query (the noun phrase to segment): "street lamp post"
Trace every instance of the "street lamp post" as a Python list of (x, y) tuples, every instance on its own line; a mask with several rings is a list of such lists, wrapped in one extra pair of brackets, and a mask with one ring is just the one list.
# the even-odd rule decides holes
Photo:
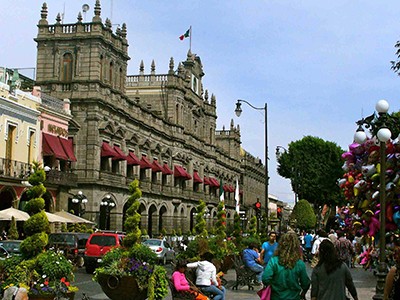
[(373, 299), (383, 299), (385, 281), (387, 273), (386, 254), (385, 250), (386, 246), (385, 233), (385, 228), (386, 224), (385, 220), (386, 216), (386, 184), (385, 180), (386, 172), (386, 142), (390, 140), (391, 136), (391, 131), (385, 126), (389, 116), (388, 113), (389, 105), (386, 100), (380, 100), (376, 105), (376, 110), (378, 113), (378, 117), (375, 113), (371, 116), (357, 121), (358, 128), (354, 136), (354, 141), (360, 145), (366, 141), (367, 137), (362, 126), (364, 125), (368, 128), (371, 128), (372, 133), (379, 139), (380, 153), (380, 184), (379, 189), (380, 211), (380, 227), (379, 250), (380, 248), (379, 257), (379, 261), (378, 272), (376, 273), (377, 277), (376, 293), (373, 297)]
[[(88, 200), (86, 196), (84, 195), (82, 191), (80, 191), (75, 195), (74, 195), (71, 201), (76, 205), (77, 205), (78, 209), (78, 216), (80, 216), (84, 214), (85, 212), (86, 202), (87, 204)], [(82, 210), (82, 206), (83, 204), (84, 208)]]
[(235, 113), (239, 118), (242, 112), (241, 105), (242, 102), (245, 103), (255, 110), (264, 110), (265, 124), (265, 206), (266, 220), (267, 226), (268, 228), (269, 212), (269, 189), (268, 191), (269, 183), (268, 162), (268, 130), (267, 115), (268, 117), (267, 110), (267, 103), (265, 103), (264, 107), (259, 108), (254, 106), (245, 100), (238, 99), (236, 105)]
[(105, 222), (104, 226), (106, 230), (110, 229), (110, 215), (111, 211), (116, 205), (114, 201), (112, 200), (110, 195), (106, 195), (106, 197), (100, 202), (100, 206), (104, 208), (106, 213), (105, 218)]

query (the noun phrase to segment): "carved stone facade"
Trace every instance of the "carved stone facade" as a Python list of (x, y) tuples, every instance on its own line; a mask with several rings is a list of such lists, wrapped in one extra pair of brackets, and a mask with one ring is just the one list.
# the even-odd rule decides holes
[[(77, 189), (60, 196), (60, 208), (67, 209), (69, 194), (76, 194), (80, 189), (89, 200), (85, 217), (100, 223), (102, 218), (108, 218), (110, 222), (105, 222), (107, 228), (122, 230), (128, 196), (128, 184), (135, 178), (139, 179), (143, 194), (140, 209), (142, 216), (141, 227), (151, 235), (157, 235), (163, 227), (169, 232), (180, 229), (184, 234), (193, 228), (195, 209), (200, 199), (206, 202), (210, 216), (207, 220), (209, 227), (215, 222), (220, 189), (218, 185), (223, 183), (228, 222), (232, 222), (235, 210), (234, 187), (238, 177), (242, 193), (242, 209), (250, 206), (258, 198), (263, 201), (265, 181), (262, 164), (241, 155), (240, 129), (231, 123), (229, 130), (216, 130), (216, 96), (203, 89), (202, 80), (204, 73), (200, 57), (188, 51), (187, 59), (176, 67), (171, 57), (168, 74), (156, 74), (154, 61), (151, 65), (150, 74), (145, 75), (143, 62), (137, 76), (127, 76), (128, 49), (127, 30), (125, 23), (113, 33), (109, 19), (102, 23), (100, 1), (96, 0), (93, 21), (82, 24), (82, 16), (78, 14), (78, 21), (73, 24), (61, 24), (59, 16), (54, 25), (49, 25), (47, 19), (47, 5), (43, 5), (36, 40), (38, 45), (37, 68), (37, 83), (45, 93), (61, 99), (70, 98), (73, 118), (69, 127), (69, 135), (73, 138), (77, 161), (72, 166), (79, 179)], [(110, 199), (117, 205), (105, 214), (101, 204), (103, 199)]]

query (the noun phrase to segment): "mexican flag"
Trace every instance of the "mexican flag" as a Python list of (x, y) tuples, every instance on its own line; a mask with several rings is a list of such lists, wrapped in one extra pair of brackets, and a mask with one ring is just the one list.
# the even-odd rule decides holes
[(181, 40), (185, 40), (183, 39), (190, 37), (190, 35), (191, 29), (189, 28), (183, 35), (179, 36), (180, 41)]
[(223, 183), (221, 179), (220, 181), (220, 186), (219, 195), (220, 195), (219, 197), (220, 201), (224, 201), (224, 194)]

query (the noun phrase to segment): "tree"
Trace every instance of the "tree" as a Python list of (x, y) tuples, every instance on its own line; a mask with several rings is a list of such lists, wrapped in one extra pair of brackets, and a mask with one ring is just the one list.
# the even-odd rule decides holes
[(340, 204), (343, 200), (337, 183), (337, 179), (343, 176), (341, 153), (344, 152), (336, 143), (325, 141), (317, 137), (307, 136), (302, 139), (289, 144), (289, 150), (277, 155), (278, 169), (277, 167), (278, 174), (285, 178), (290, 179), (293, 191), (295, 192), (299, 199), (306, 199), (313, 204), (315, 208), (324, 204)]
[(11, 225), (10, 223), (10, 228), (7, 235), (8, 239), (15, 240), (17, 240), (19, 237), (19, 233), (18, 233), (16, 221), (14, 216), (12, 216)]
[(298, 201), (294, 207), (292, 213), (290, 217), (291, 220), (296, 220), (296, 226), (300, 229), (310, 229), (315, 227), (316, 221), (316, 216), (313, 210), (313, 209), (308, 201), (303, 199), (303, 200)]
[(197, 214), (196, 215), (195, 220), (196, 218), (196, 224), (194, 227), (195, 234), (199, 236), (206, 237), (207, 237), (208, 233), (206, 229), (206, 222), (204, 217), (206, 208), (206, 203), (202, 200), (200, 200), (198, 205), (196, 209)]
[(139, 227), (140, 219), (141, 221), (141, 216), (138, 212), (140, 204), (139, 200), (142, 195), (142, 193), (139, 187), (139, 181), (136, 179), (130, 183), (129, 187), (129, 191), (131, 195), (128, 199), (127, 204), (129, 208), (127, 209), (126, 213), (127, 217), (124, 225), (126, 230), (127, 234), (123, 241), (124, 246), (128, 248), (136, 244), (140, 243), (141, 231)]

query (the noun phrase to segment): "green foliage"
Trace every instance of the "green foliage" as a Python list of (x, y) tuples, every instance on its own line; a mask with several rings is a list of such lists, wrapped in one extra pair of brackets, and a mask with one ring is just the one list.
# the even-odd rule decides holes
[(241, 244), (242, 240), (242, 232), (240, 215), (236, 212), (235, 211), (234, 218), (234, 227), (232, 235), (235, 237), (234, 242), (236, 246), (239, 246)]
[(164, 298), (168, 293), (168, 288), (167, 273), (165, 269), (159, 266), (155, 266), (154, 271), (149, 281), (149, 285), (148, 300), (159, 300), (164, 299)]
[(129, 256), (137, 259), (141, 261), (146, 262), (150, 264), (156, 264), (157, 260), (157, 255), (148, 247), (144, 245), (140, 244), (134, 244), (133, 247), (129, 249)]
[(225, 238), (226, 240), (226, 213), (225, 208), (224, 201), (219, 201), (219, 203), (217, 209), (217, 221), (215, 225), (216, 229), (217, 241), (221, 246), (225, 246), (222, 242)]
[(252, 216), (254, 217), (251, 217), (249, 224), (249, 232), (250, 236), (255, 237), (257, 236), (257, 220), (256, 216)]
[(68, 229), (66, 224), (64, 223), (62, 223), (61, 226), (61, 232), (68, 232)]
[(178, 228), (177, 230), (177, 234), (178, 236), (182, 236), (182, 232), (181, 228)]
[(59, 280), (64, 277), (69, 281), (72, 281), (74, 278), (73, 268), (73, 264), (68, 260), (61, 254), (51, 250), (49, 250), (39, 254), (36, 259), (36, 264), (35, 269), (41, 274), (45, 274), (51, 280)]
[(206, 203), (202, 200), (200, 200), (196, 210), (197, 214), (195, 220), (196, 218), (196, 224), (194, 227), (195, 236), (196, 235), (200, 235), (198, 236), (206, 237), (208, 234), (206, 228), (206, 222), (204, 216), (205, 215)]
[(292, 189), (298, 195), (300, 199), (305, 199), (318, 206), (333, 203), (340, 204), (343, 200), (337, 183), (337, 178), (341, 178), (343, 174), (341, 155), (344, 151), (336, 144), (332, 142), (328, 142), (316, 137), (306, 136), (301, 140), (290, 143), (288, 150), (278, 155), (278, 165), (277, 172), (283, 177), (291, 180)]
[(142, 193), (139, 187), (139, 181), (136, 179), (130, 183), (129, 187), (129, 191), (131, 195), (128, 199), (127, 204), (129, 207), (126, 212), (127, 217), (124, 224), (126, 229), (127, 234), (123, 241), (123, 245), (128, 248), (133, 246), (135, 244), (140, 242), (141, 232), (139, 225), (141, 218), (141, 216), (138, 211), (140, 204), (138, 200), (141, 197)]
[(268, 238), (268, 233), (267, 220), (267, 216), (265, 210), (262, 215), (262, 219), (260, 225), (260, 229), (259, 231), (261, 240), (267, 240)]
[(15, 240), (19, 238), (19, 234), (17, 228), (16, 220), (15, 220), (14, 216), (12, 216), (11, 225), (10, 223), (10, 228), (7, 235), (8, 237), (8, 239)]
[(296, 226), (300, 229), (309, 229), (314, 228), (314, 227), (316, 223), (316, 217), (314, 212), (313, 209), (308, 201), (303, 199), (303, 200), (298, 201), (294, 207), (292, 213), (290, 217), (292, 220), (296, 219)]
[(24, 224), (24, 231), (28, 236), (33, 235), (37, 233), (43, 232), (50, 233), (50, 228), (48, 219), (46, 214), (44, 210), (43, 210), (39, 212), (30, 217)]
[(20, 250), (22, 254), (25, 258), (29, 258), (33, 257), (37, 255), (43, 251), (48, 243), (48, 236), (45, 232), (42, 232), (29, 236), (22, 241), (20, 246)]

